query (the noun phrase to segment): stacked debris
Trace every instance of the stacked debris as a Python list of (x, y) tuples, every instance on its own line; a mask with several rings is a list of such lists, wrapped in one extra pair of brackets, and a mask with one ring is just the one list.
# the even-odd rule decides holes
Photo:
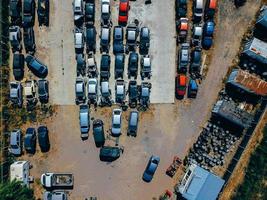
[(205, 127), (195, 143), (192, 148), (191, 148), (188, 156), (186, 162), (191, 163), (199, 163), (197, 164), (205, 169), (208, 169), (217, 166), (223, 166), (225, 162), (225, 157), (226, 155), (231, 149), (239, 138), (233, 134), (221, 127), (212, 122), (208, 122), (207, 126)]

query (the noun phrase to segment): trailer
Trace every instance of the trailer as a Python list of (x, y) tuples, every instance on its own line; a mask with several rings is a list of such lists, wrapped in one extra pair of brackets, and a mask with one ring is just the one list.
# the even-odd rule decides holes
[(72, 189), (73, 187), (74, 178), (73, 174), (69, 173), (52, 173), (48, 172), (41, 175), (41, 183), (47, 190), (62, 189)]

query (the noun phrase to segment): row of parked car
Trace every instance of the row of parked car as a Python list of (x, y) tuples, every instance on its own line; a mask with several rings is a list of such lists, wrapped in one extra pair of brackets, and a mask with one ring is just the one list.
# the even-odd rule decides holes
[(9, 151), (12, 155), (17, 156), (18, 156), (22, 155), (23, 149), (23, 145), (24, 143), (24, 148), (27, 153), (34, 154), (36, 151), (36, 146), (37, 138), (42, 153), (43, 152), (48, 152), (50, 148), (49, 136), (48, 135), (48, 130), (46, 126), (39, 126), (36, 133), (36, 129), (31, 127), (32, 128), (27, 128), (26, 133), (24, 137), (24, 141), (23, 138), (22, 131), (19, 129), (14, 129), (10, 134), (10, 142)]
[[(178, 42), (181, 43), (178, 53), (177, 66), (177, 70), (178, 74), (176, 78), (176, 94), (177, 98), (182, 98), (186, 94), (187, 86), (187, 73), (189, 70), (190, 77), (188, 87), (188, 94), (187, 92), (189, 98), (196, 98), (197, 93), (198, 89), (198, 83), (197, 79), (201, 79), (202, 52), (202, 48), (208, 49), (212, 46), (213, 36), (215, 28), (215, 24), (213, 20), (216, 10), (217, 0), (207, 0), (204, 8), (204, 0), (193, 0), (193, 18), (192, 37), (189, 43), (187, 41), (190, 24), (187, 16), (187, 0), (176, 0), (176, 17), (177, 21), (176, 24), (178, 37)], [(204, 16), (205, 21), (203, 26), (202, 20)]]
[(38, 98), (41, 104), (43, 104), (48, 103), (49, 97), (48, 81), (43, 79), (42, 79), (37, 82), (33, 80), (29, 81), (26, 81), (25, 84), (24, 89), (21, 83), (17, 81), (14, 81), (10, 82), (10, 97), (9, 97), (12, 104), (16, 106), (21, 107), (23, 106), (23, 92), (24, 90), (24, 95), (28, 106), (29, 105), (34, 105), (38, 102)]
[[(22, 0), (10, 0), (9, 4), (10, 6), (9, 15), (11, 19), (10, 21), (12, 25), (16, 25), (21, 26), (21, 25), (25, 28), (32, 27), (34, 26), (35, 18), (35, 14), (36, 4), (35, 0), (23, 0), (23, 3)], [(38, 0), (37, 8), (37, 12), (39, 24), (40, 26), (42, 25), (49, 26), (49, 0)]]
[[(97, 78), (89, 78), (88, 80), (83, 78), (77, 78), (75, 86), (76, 98), (76, 104), (91, 104), (98, 105), (102, 106), (107, 105), (107, 101), (111, 99), (111, 92), (110, 87), (108, 81), (102, 81), (100, 85), (100, 89), (97, 88), (99, 87)], [(120, 79), (116, 81), (115, 86), (115, 103), (123, 105), (126, 99), (127, 93), (129, 97), (129, 105), (131, 108), (135, 108), (139, 102), (143, 106), (147, 107), (149, 105), (150, 101), (151, 84), (147, 82), (142, 82), (141, 85), (137, 85), (137, 82), (134, 80), (129, 81), (128, 88), (126, 91), (126, 82)], [(99, 96), (99, 89), (101, 94)], [(110, 102), (110, 107), (112, 103)]]
[[(90, 124), (90, 113), (89, 106), (87, 105), (80, 105), (80, 110), (79, 114), (80, 122), (81, 138), (86, 140), (89, 136)], [(102, 120), (98, 119), (97, 119), (93, 121), (93, 133), (96, 146), (96, 147), (100, 147), (104, 146), (105, 141), (104, 128), (104, 124)], [(118, 137), (121, 135), (122, 119), (122, 110), (120, 109), (113, 109), (112, 116), (111, 136)], [(137, 135), (138, 123), (139, 115), (137, 111), (131, 111), (130, 113), (128, 125), (127, 135), (136, 137)]]

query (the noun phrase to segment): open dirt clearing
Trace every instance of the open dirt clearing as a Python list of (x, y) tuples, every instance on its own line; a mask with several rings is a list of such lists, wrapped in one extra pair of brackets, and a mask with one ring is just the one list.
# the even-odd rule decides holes
[[(71, 194), (71, 199), (82, 199), (93, 195), (105, 200), (114, 199), (149, 199), (156, 197), (166, 189), (172, 189), (173, 181), (164, 174), (175, 153), (183, 157), (209, 116), (212, 105), (215, 101), (222, 84), (222, 80), (238, 51), (242, 36), (253, 19), (261, 0), (249, 0), (245, 6), (237, 10), (230, 1), (219, 1), (219, 9), (214, 50), (207, 75), (200, 88), (197, 99), (193, 101), (187, 100), (179, 101), (174, 104), (152, 105), (150, 111), (141, 114), (138, 134), (137, 138), (129, 138), (125, 135), (126, 121), (129, 112), (123, 113), (124, 123), (124, 131), (119, 143), (125, 147), (124, 153), (115, 163), (107, 164), (99, 161), (98, 152), (94, 144), (91, 131), (89, 139), (85, 141), (80, 141), (78, 106), (59, 106), (56, 115), (46, 122), (50, 131), (52, 148), (45, 158), (40, 158), (39, 153), (31, 157), (27, 157), (33, 164), (32, 174), (37, 178), (45, 171), (68, 172), (74, 173), (75, 179), (75, 186)], [(50, 88), (53, 103), (64, 105), (74, 103), (74, 88), (75, 65), (72, 65), (73, 58), (65, 61), (65, 71), (68, 76), (62, 75), (54, 76), (53, 71), (58, 74), (61, 69), (60, 61), (56, 55), (64, 55), (64, 59), (74, 56), (72, 29), (66, 28), (72, 24), (71, 0), (65, 1), (53, 1), (52, 24), (50, 32), (37, 37), (37, 46), (47, 48), (43, 53), (44, 60), (49, 62), (49, 72), (50, 86), (55, 88)], [(161, 156), (161, 162), (153, 180), (150, 184), (146, 184), (140, 179), (151, 154), (155, 154)], [(57, 42), (59, 46), (55, 49), (39, 44), (42, 39), (51, 37), (54, 23), (63, 24), (66, 29), (66, 33), (61, 33), (61, 28), (57, 30), (58, 37), (63, 38), (66, 48), (64, 54), (60, 54), (60, 42), (53, 40), (48, 44), (53, 45)], [(91, 117), (104, 119), (106, 131), (110, 128), (111, 118), (111, 108), (103, 109), (98, 108), (97, 112), (91, 112)], [(163, 46), (160, 50), (155, 47), (159, 41), (154, 40), (152, 44), (151, 50), (160, 52), (165, 50), (167, 53), (160, 55), (167, 60), (172, 56), (168, 51), (167, 46)], [(164, 8), (167, 2), (158, 0), (151, 3), (159, 9)], [(158, 16), (160, 24), (170, 20), (167, 12)], [(161, 39), (162, 29), (164, 25), (158, 25), (153, 34)], [(163, 96), (166, 87), (158, 89), (153, 86), (153, 91)], [(159, 81), (159, 76), (164, 73), (159, 70), (159, 74), (152, 77), (153, 82)], [(139, 12), (132, 5), (131, 12)], [(166, 76), (173, 77), (169, 72), (165, 70)], [(169, 61), (175, 71), (175, 64)], [(63, 96), (67, 103), (61, 103)], [(59, 6), (67, 10), (62, 12)], [(68, 34), (67, 40), (63, 34)], [(162, 69), (167, 66), (157, 66)], [(157, 65), (153, 59), (153, 66)], [(58, 90), (63, 90), (61, 94)]]

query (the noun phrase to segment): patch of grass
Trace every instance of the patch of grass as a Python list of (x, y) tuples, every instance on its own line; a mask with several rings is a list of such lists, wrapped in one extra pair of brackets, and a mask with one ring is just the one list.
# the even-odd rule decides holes
[(266, 125), (263, 132), (263, 138), (259, 145), (257, 147), (254, 152), (251, 156), (248, 166), (246, 170), (246, 174), (243, 183), (240, 184), (235, 194), (233, 195), (232, 200), (263, 200), (267, 199), (267, 145), (267, 125)]

